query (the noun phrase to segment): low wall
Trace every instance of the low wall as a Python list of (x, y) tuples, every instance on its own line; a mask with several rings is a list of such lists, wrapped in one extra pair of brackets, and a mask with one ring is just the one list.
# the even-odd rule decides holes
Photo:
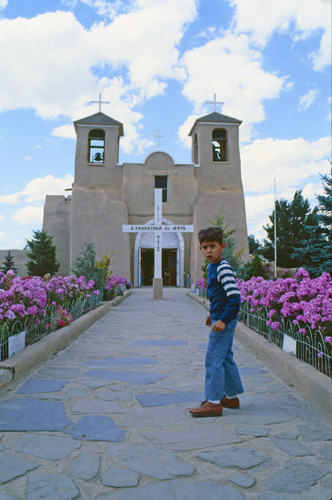
[(126, 291), (123, 296), (119, 296), (108, 302), (105, 302), (101, 305), (77, 319), (67, 326), (59, 330), (54, 331), (37, 342), (28, 346), (11, 357), (0, 363), (0, 389), (12, 382), (17, 380), (30, 370), (34, 368), (40, 363), (52, 356), (68, 345), (75, 339), (122, 301), (132, 293), (130, 291)]
[[(323, 410), (324, 416), (327, 420), (332, 421), (332, 386), (331, 379), (318, 371), (310, 365), (298, 359), (294, 356), (282, 350), (277, 346), (266, 339), (240, 322), (238, 322), (235, 333), (235, 338), (263, 362), (266, 366), (283, 380), (287, 384), (294, 387), (300, 394), (315, 402)], [(191, 292), (186, 294), (199, 303), (208, 311), (209, 309), (209, 304), (208, 300), (202, 298)]]

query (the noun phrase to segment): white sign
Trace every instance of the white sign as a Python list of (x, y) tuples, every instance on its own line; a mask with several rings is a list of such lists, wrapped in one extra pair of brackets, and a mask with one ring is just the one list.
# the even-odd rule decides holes
[(172, 224), (164, 225), (162, 222), (162, 189), (154, 189), (154, 220), (153, 224), (145, 225), (122, 225), (122, 232), (128, 233), (139, 232), (149, 232), (154, 234), (154, 278), (162, 278), (162, 232), (194, 232), (194, 225), (178, 225)]
[(159, 231), (164, 232), (194, 232), (194, 225), (147, 225), (149, 226), (141, 225), (122, 225), (122, 232), (128, 233), (133, 232), (155, 232)]
[(8, 338), (8, 357), (12, 356), (16, 353), (25, 348), (25, 331), (22, 332), (16, 335), (14, 335)]
[(295, 340), (291, 337), (285, 334), (284, 335), (283, 345), (282, 349), (287, 352), (296, 355), (296, 340)]

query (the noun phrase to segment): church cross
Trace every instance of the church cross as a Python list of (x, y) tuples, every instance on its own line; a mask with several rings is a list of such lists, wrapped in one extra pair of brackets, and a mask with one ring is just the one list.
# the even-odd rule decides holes
[(102, 95), (100, 91), (99, 96), (99, 97), (98, 101), (90, 101), (91, 105), (92, 103), (96, 103), (99, 104), (99, 112), (101, 112), (101, 105), (104, 104), (108, 104), (111, 102), (109, 101), (102, 101)]
[(162, 284), (162, 233), (165, 232), (171, 233), (186, 232), (194, 232), (194, 225), (186, 225), (164, 224), (162, 222), (162, 189), (154, 189), (154, 219), (153, 224), (143, 225), (122, 225), (122, 232), (127, 233), (135, 233), (148, 232), (154, 234), (154, 278), (153, 282), (154, 292), (154, 297), (162, 299), (162, 288), (161, 291), (161, 296), (157, 297), (157, 293), (155, 293), (155, 286), (157, 290), (157, 285), (156, 281), (160, 280)]
[(214, 112), (216, 112), (216, 108), (217, 104), (223, 105), (225, 103), (223, 102), (215, 100), (217, 99), (216, 97), (216, 93), (214, 93), (214, 100), (212, 101), (206, 101), (206, 104), (213, 104), (214, 108)]
[(160, 130), (158, 130), (158, 134), (157, 135), (153, 135), (153, 137), (157, 137), (158, 139), (158, 148), (160, 151), (160, 139), (161, 137), (165, 137), (165, 136), (160, 134)]

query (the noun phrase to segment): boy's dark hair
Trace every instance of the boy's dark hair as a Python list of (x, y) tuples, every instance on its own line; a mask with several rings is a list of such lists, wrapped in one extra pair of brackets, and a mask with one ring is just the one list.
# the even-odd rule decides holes
[(205, 229), (200, 230), (198, 234), (199, 243), (201, 244), (204, 242), (213, 242), (215, 241), (222, 245), (223, 241), (223, 231), (221, 227), (217, 227), (213, 226), (214, 227), (209, 227)]

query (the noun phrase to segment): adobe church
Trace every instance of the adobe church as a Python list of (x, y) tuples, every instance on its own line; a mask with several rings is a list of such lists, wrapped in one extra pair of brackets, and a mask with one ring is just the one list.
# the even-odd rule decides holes
[(197, 241), (197, 233), (200, 229), (211, 225), (211, 221), (222, 207), (227, 226), (237, 229), (233, 236), (238, 250), (243, 249), (242, 260), (248, 261), (248, 243), (239, 149), (239, 129), (241, 120), (213, 112), (196, 120), (189, 132), (192, 142), (192, 163), (177, 165), (169, 154), (159, 151), (154, 152), (147, 157), (144, 163), (129, 163), (119, 164), (120, 139), (124, 134), (123, 124), (100, 112), (74, 122), (75, 130), (77, 135), (74, 183), (69, 197), (47, 195), (44, 210), (43, 231), (53, 236), (62, 275), (69, 274), (72, 265), (86, 241), (92, 240), (96, 247), (97, 260), (113, 252), (112, 273), (125, 275), (136, 286), (151, 285), (154, 272), (154, 235), (148, 232), (128, 233), (121, 232), (124, 224), (146, 225), (154, 224), (154, 188), (162, 188), (162, 224), (185, 225), (194, 225), (194, 233), (171, 232), (162, 234), (162, 274), (164, 285), (183, 286), (185, 273), (191, 273), (193, 280), (201, 278), (203, 260)]

